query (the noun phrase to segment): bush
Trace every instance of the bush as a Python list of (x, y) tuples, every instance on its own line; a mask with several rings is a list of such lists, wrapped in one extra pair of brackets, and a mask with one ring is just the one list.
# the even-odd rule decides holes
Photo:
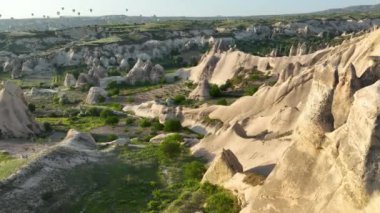
[(120, 93), (120, 89), (116, 88), (111, 88), (113, 89), (106, 90), (108, 91), (107, 94), (109, 96), (118, 96)]
[(110, 142), (108, 141), (113, 141), (118, 139), (118, 136), (113, 134), (111, 134), (107, 136), (107, 141)]
[(179, 156), (181, 151), (181, 146), (179, 142), (170, 140), (165, 140), (165, 141), (161, 143), (159, 148), (160, 148), (161, 153), (166, 157), (170, 158), (174, 158)]
[(219, 192), (215, 194), (214, 194), (207, 199), (206, 201), (206, 205), (205, 212), (215, 212), (232, 213), (237, 212), (239, 211), (238, 206), (235, 201), (233, 197), (233, 196), (226, 192)]
[(226, 99), (221, 99), (217, 101), (217, 105), (221, 105), (226, 106), (228, 105), (228, 103)]
[(165, 120), (164, 127), (164, 131), (171, 132), (177, 132), (181, 130), (182, 129), (181, 122), (179, 120), (175, 120), (171, 119), (166, 121)]
[(213, 98), (219, 97), (221, 96), (221, 92), (220, 88), (216, 85), (212, 85), (210, 86), (210, 90), (209, 92), (211, 97), (215, 97)]
[(149, 127), (153, 124), (152, 123), (150, 119), (145, 118), (141, 118), (139, 121), (139, 126), (144, 128)]
[(35, 113), (36, 107), (34, 104), (30, 103), (29, 105), (28, 103), (28, 107), (29, 111), (33, 113), (34, 111)]
[(47, 122), (44, 122), (43, 124), (43, 128), (45, 132), (52, 132), (53, 129), (52, 128), (51, 124)]
[(160, 131), (164, 129), (164, 125), (160, 123), (158, 119), (154, 119), (151, 126), (152, 126), (152, 131)]
[(186, 164), (185, 163), (184, 170), (184, 175), (185, 179), (193, 179), (200, 180), (202, 177), (206, 169), (205, 168), (203, 164), (197, 161), (193, 161), (193, 162)]
[(129, 125), (134, 124), (135, 120), (133, 117), (129, 117), (127, 118), (126, 119), (126, 125)]
[(109, 116), (111, 117), (107, 117), (105, 120), (105, 124), (108, 125), (115, 125), (119, 123), (119, 118), (116, 116)]
[(233, 85), (231, 80), (227, 80), (227, 82), (221, 86), (220, 87), (221, 92), (222, 91), (227, 91), (230, 87), (231, 89)]
[(87, 108), (87, 110), (85, 112), (86, 115), (89, 116), (100, 116), (100, 110), (98, 108), (94, 107), (89, 107), (91, 108)]
[(259, 89), (256, 87), (248, 87), (245, 91), (245, 95), (250, 96), (254, 95), (257, 91)]
[(186, 100), (186, 97), (182, 95), (176, 95), (173, 100), (174, 104), (179, 105), (183, 104)]
[(109, 109), (103, 109), (100, 114), (100, 117), (104, 119), (108, 118), (109, 117), (114, 116), (114, 113)]

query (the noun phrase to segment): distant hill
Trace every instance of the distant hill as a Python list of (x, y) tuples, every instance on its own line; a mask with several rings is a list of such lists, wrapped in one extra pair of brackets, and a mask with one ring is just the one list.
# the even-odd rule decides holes
[(316, 13), (329, 14), (337, 14), (356, 13), (380, 13), (380, 4), (376, 4), (378, 5), (364, 5), (352, 6), (344, 8), (340, 8), (332, 9), (327, 10), (318, 12)]

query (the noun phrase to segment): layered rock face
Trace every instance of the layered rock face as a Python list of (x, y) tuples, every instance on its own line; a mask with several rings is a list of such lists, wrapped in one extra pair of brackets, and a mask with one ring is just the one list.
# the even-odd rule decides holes
[(160, 65), (153, 65), (151, 61), (149, 60), (144, 62), (143, 60), (139, 59), (136, 63), (134, 67), (131, 69), (126, 77), (126, 82), (132, 85), (135, 85), (139, 83), (146, 83), (155, 84), (160, 82), (165, 77), (165, 73), (164, 68)]
[[(380, 157), (379, 144), (380, 86), (379, 62), (380, 48), (380, 31), (377, 30), (361, 37), (349, 40), (338, 46), (319, 51), (315, 54), (289, 57), (287, 62), (274, 58), (260, 58), (259, 60), (271, 63), (269, 70), (279, 76), (276, 84), (272, 86), (262, 86), (254, 96), (241, 98), (229, 106), (219, 106), (211, 110), (209, 117), (223, 122), (223, 126), (216, 134), (207, 136), (192, 149), (193, 153), (210, 159), (224, 149), (230, 149), (240, 161), (245, 172), (275, 165), (274, 170), (267, 170), (268, 177), (262, 186), (255, 186), (251, 196), (246, 196), (243, 212), (378, 212), (380, 196), (379, 167)], [(251, 60), (247, 60), (242, 66), (249, 64)], [(231, 53), (221, 53), (227, 55)], [(238, 193), (243, 194), (247, 191)]]
[(0, 136), (5, 138), (9, 137), (13, 137), (24, 138), (34, 136), (40, 133), (40, 126), (34, 121), (33, 117), (29, 111), (22, 90), (17, 86), (12, 83), (7, 81), (3, 83), (3, 88), (0, 92), (0, 128), (1, 132)]

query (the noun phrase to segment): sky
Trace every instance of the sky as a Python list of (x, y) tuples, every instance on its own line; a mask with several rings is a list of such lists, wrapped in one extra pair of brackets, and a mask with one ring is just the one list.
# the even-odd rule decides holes
[[(34, 13), (34, 17), (41, 17), (45, 15), (52, 17), (57, 17), (57, 11), (60, 11), (62, 15), (74, 15), (71, 9), (81, 12), (82, 16), (118, 15), (123, 14), (132, 16), (135, 15), (153, 16), (151, 15), (164, 16), (238, 16), (265, 15), (299, 13), (310, 12), (356, 5), (380, 4), (380, 0), (0, 0), (0, 13), (3, 18), (32, 18), (31, 14)], [(92, 7), (93, 13), (89, 12)], [(64, 7), (63, 11), (60, 9)]]

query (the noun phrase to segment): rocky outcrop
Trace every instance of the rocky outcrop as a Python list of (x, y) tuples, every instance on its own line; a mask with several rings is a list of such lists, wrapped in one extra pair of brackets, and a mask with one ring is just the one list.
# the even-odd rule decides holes
[(77, 82), (74, 75), (70, 73), (67, 73), (64, 80), (64, 86), (69, 88), (71, 87), (75, 87)]
[[(56, 145), (41, 153), (34, 159), (33, 159), (23, 167), (15, 174), (0, 183), (0, 207), (2, 212), (34, 212), (47, 211), (49, 212), (56, 211), (72, 197), (81, 192), (77, 189), (70, 187), (70, 183), (67, 179), (67, 174), (74, 168), (81, 165), (90, 164), (99, 160), (105, 155), (97, 151), (97, 146), (95, 141), (90, 134), (78, 132), (74, 130), (70, 130), (64, 140)], [(53, 197), (59, 198), (53, 202), (46, 202), (47, 199)]]
[(97, 87), (91, 87), (86, 98), (85, 103), (90, 104), (95, 104), (103, 102), (108, 98), (107, 93), (103, 88)]
[(198, 100), (202, 101), (210, 99), (210, 86), (207, 80), (202, 80), (204, 81), (199, 82), (197, 87), (190, 93), (189, 98), (191, 99)]
[(165, 76), (165, 72), (163, 67), (160, 65), (153, 65), (151, 61), (150, 60), (144, 61), (140, 58), (136, 63), (134, 67), (130, 70), (126, 77), (126, 81), (128, 84), (135, 85), (141, 83), (156, 84), (163, 80)]
[(241, 173), (243, 172), (243, 168), (239, 161), (232, 151), (228, 150), (223, 150), (214, 160), (203, 177), (202, 182), (208, 182), (215, 185), (220, 185), (232, 178), (236, 173)]
[(96, 81), (89, 75), (84, 73), (81, 73), (78, 77), (78, 79), (77, 79), (75, 87), (79, 88), (80, 87), (88, 86), (92, 85), (96, 85)]
[(346, 122), (353, 100), (353, 96), (356, 91), (361, 87), (360, 81), (356, 75), (356, 71), (354, 65), (350, 64), (347, 70), (340, 74), (339, 81), (334, 93), (334, 97), (332, 105), (332, 112), (334, 119), (334, 127), (335, 129), (341, 126)]
[(20, 138), (25, 138), (35, 136), (41, 132), (40, 127), (34, 120), (32, 114), (30, 113), (22, 91), (19, 87), (8, 81), (3, 83), (3, 88), (0, 92), (0, 137), (5, 138), (15, 137)]

